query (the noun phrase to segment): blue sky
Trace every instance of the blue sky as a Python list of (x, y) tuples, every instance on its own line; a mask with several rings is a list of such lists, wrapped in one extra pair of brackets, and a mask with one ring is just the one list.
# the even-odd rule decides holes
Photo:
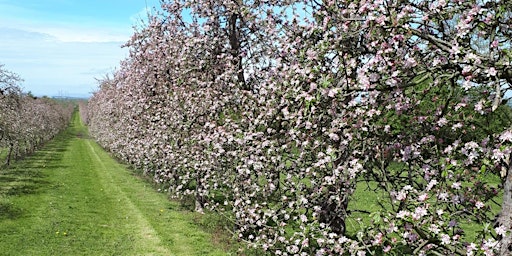
[(142, 19), (147, 15), (146, 6), (150, 10), (159, 4), (159, 0), (0, 0), (0, 64), (5, 64), (5, 68), (20, 75), (24, 80), (22, 87), (25, 92), (29, 91), (38, 96), (67, 96), (82, 97), (87, 96), (98, 87), (95, 78), (101, 78), (106, 74), (113, 71), (127, 54), (127, 50), (119, 47), (129, 39), (132, 34), (134, 25), (140, 24)]

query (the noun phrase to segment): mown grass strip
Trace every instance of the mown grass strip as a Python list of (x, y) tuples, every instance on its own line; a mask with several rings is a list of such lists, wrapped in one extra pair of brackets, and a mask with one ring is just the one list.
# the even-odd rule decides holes
[(226, 255), (226, 253), (212, 245), (211, 236), (198, 228), (194, 221), (196, 217), (194, 213), (180, 211), (178, 203), (170, 202), (165, 194), (158, 193), (144, 181), (135, 177), (125, 167), (114, 160), (94, 142), (87, 138), (87, 131), (80, 122), (78, 115), (75, 115), (71, 127), (40, 151), (7, 169), (0, 170), (0, 255)]

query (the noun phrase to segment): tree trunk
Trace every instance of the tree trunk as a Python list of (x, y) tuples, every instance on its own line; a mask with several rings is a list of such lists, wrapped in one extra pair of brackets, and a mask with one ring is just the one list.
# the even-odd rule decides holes
[(204, 213), (204, 197), (201, 195), (203, 187), (201, 182), (201, 178), (202, 172), (199, 172), (196, 178), (196, 182), (195, 201), (195, 211), (200, 213)]
[[(502, 225), (508, 229), (509, 233), (512, 228), (512, 164), (508, 165), (508, 170), (504, 185), (504, 191), (501, 212), (499, 216), (497, 222), (497, 226)], [(504, 256), (508, 256), (512, 255), (512, 237), (510, 233), (502, 238), (499, 244), (500, 246), (500, 255)]]
[(233, 60), (233, 64), (237, 69), (237, 79), (243, 90), (252, 90), (252, 88), (246, 83), (244, 75), (244, 71), (242, 63), (242, 56), (240, 55), (241, 45), (237, 24), (238, 18), (239, 20), (239, 15), (235, 13), (232, 13), (229, 19), (229, 38), (232, 56)]
[(6, 165), (9, 166), (11, 161), (13, 150), (14, 146), (15, 145), (11, 143), (9, 146), (8, 154), (6, 160)]
[(336, 190), (330, 190), (326, 195), (324, 202), (321, 206), (321, 211), (318, 218), (321, 223), (325, 223), (330, 227), (332, 232), (342, 235), (345, 234), (346, 230), (345, 220), (347, 216), (348, 200), (348, 196), (343, 196), (340, 202), (337, 202), (331, 199), (330, 198), (331, 193), (336, 193)]

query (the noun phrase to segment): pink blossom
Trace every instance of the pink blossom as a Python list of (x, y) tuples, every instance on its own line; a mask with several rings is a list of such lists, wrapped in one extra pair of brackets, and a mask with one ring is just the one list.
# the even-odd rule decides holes
[(454, 182), (454, 184), (453, 182), (451, 186), (453, 189), (457, 189), (457, 190), (461, 188), (461, 183), (459, 182)]
[(503, 132), (500, 136), (500, 140), (503, 142), (512, 142), (512, 132), (511, 130), (507, 130)]
[(379, 232), (375, 237), (375, 238), (372, 243), (374, 245), (378, 245), (382, 243), (383, 241), (383, 237), (384, 237), (382, 233)]
[(387, 16), (383, 15), (380, 16), (380, 17), (376, 19), (376, 22), (380, 25), (384, 25), (385, 21), (387, 20)]
[(411, 68), (416, 66), (417, 64), (416, 59), (412, 58), (407, 58), (405, 62), (405, 65), (403, 65), (407, 68)]
[(423, 207), (417, 207), (412, 215), (412, 217), (414, 220), (418, 220), (424, 216), (428, 214), (427, 209)]
[(437, 124), (441, 127), (446, 126), (444, 125), (448, 124), (448, 120), (444, 117), (440, 118), (437, 122)]
[(459, 47), (458, 44), (453, 44), (451, 48), (450, 49), (450, 54), (455, 55), (461, 54), (459, 53), (461, 52)]
[(431, 224), (429, 228), (429, 230), (435, 234), (437, 234), (442, 230), (435, 224)]
[(338, 141), (339, 140), (339, 136), (335, 133), (330, 133), (329, 136), (330, 139), (334, 141)]
[(504, 225), (501, 225), (495, 228), (495, 230), (496, 234), (498, 235), (505, 236), (507, 234), (507, 230)]
[[(439, 194), (438, 197), (440, 200), (446, 201), (448, 198), (448, 193), (444, 192), (443, 192)], [(439, 212), (438, 213), (439, 215)]]
[(473, 252), (477, 250), (476, 244), (472, 243), (471, 243), (466, 247), (467, 255), (471, 255), (475, 254)]
[(402, 219), (408, 216), (409, 214), (410, 216), (410, 212), (403, 210), (402, 210), (398, 212), (396, 216), (398, 217), (396, 218), (400, 218)]
[(406, 192), (402, 190), (403, 191), (399, 191), (396, 196), (396, 199), (399, 201), (404, 201), (406, 199), (407, 195), (407, 193)]
[(429, 191), (438, 183), (436, 179), (433, 179), (429, 181), (429, 183), (426, 188), (426, 191)]
[(491, 44), (492, 49), (493, 48), (497, 48), (499, 45), (499, 44), (498, 40), (494, 40)]
[(451, 241), (450, 236), (446, 234), (442, 234), (441, 237), (441, 244), (448, 245), (452, 242)]
[(483, 112), (484, 107), (483, 103), (485, 102), (484, 100), (480, 100), (476, 105), (475, 103), (475, 108), (474, 106), (475, 111), (479, 112), (480, 114), (484, 114), (484, 110)]
[(488, 76), (489, 76), (493, 77), (497, 75), (497, 72), (495, 68), (494, 67), (490, 67), (488, 70)]
[(452, 130), (454, 131), (459, 129), (463, 127), (463, 124), (459, 122), (460, 123), (457, 123), (452, 126)]

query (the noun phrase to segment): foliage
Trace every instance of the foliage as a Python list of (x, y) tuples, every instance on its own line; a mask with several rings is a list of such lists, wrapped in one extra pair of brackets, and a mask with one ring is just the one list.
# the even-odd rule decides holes
[[(512, 195), (504, 194), (503, 210), (496, 223), (488, 205), (498, 197), (499, 185), (488, 182), (488, 175), (500, 176), (507, 188), (511, 135), (509, 118), (494, 122), (495, 116), (510, 115), (500, 106), (512, 80), (510, 63), (511, 27), (510, 1), (297, 1), (162, 1), (163, 12), (152, 16), (148, 24), (137, 30), (127, 45), (131, 53), (112, 78), (105, 79), (89, 103), (89, 120), (92, 133), (102, 145), (126, 161), (154, 176), (156, 182), (167, 184), (173, 196), (195, 195), (197, 211), (206, 207), (219, 212), (231, 219), (238, 238), (273, 255), (317, 255), (340, 254), (360, 255), (380, 253), (447, 254), (465, 255), (506, 253), (511, 242), (507, 233), (512, 225), (508, 205), (512, 205)], [(345, 226), (351, 196), (361, 178), (374, 180), (386, 193), (381, 210), (370, 213), (374, 223), (362, 226), (355, 234), (348, 233)], [(478, 223), (482, 229), (479, 236), (470, 240), (460, 229), (459, 222)]]

